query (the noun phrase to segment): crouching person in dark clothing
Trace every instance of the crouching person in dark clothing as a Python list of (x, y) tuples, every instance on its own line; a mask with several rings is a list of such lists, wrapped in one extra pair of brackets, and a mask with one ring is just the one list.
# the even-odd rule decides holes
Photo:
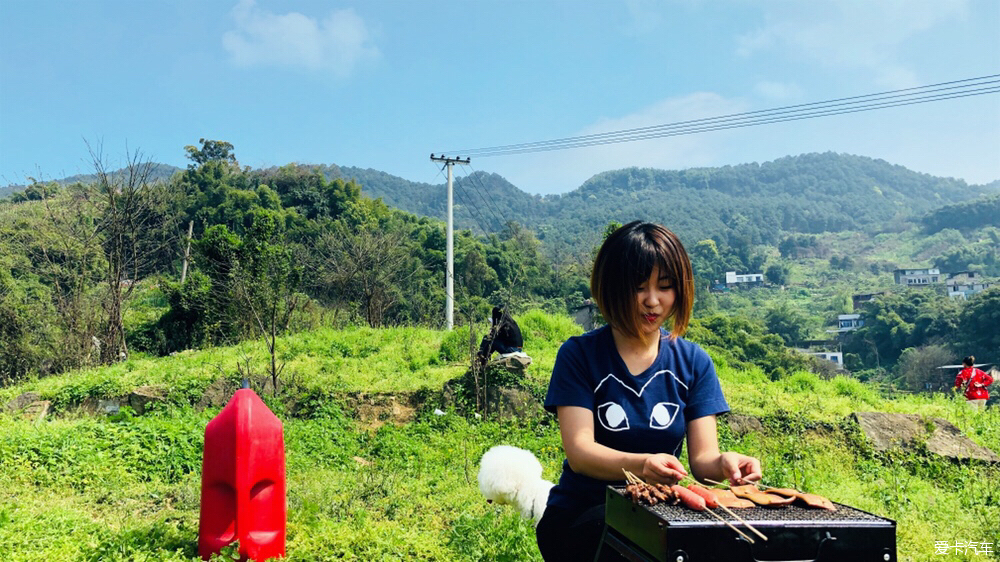
[(484, 366), (494, 352), (505, 354), (523, 351), (523, 338), (519, 327), (512, 317), (499, 307), (492, 308), (491, 329), (483, 338), (477, 356), (480, 365)]

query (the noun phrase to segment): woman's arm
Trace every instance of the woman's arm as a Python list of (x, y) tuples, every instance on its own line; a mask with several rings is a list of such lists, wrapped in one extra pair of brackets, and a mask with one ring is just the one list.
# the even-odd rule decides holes
[(716, 415), (699, 417), (689, 422), (686, 429), (687, 433), (689, 464), (694, 475), (699, 480), (710, 479), (716, 481), (728, 481), (735, 485), (759, 480), (761, 476), (761, 467), (758, 459), (734, 452), (720, 453), (718, 444)]
[(687, 475), (686, 471), (676, 457), (668, 454), (627, 453), (596, 443), (594, 436), (593, 412), (586, 408), (575, 406), (558, 406), (557, 412), (563, 446), (570, 466), (573, 471), (596, 479), (613, 481), (624, 480), (622, 469), (630, 471), (648, 482), (673, 484)]

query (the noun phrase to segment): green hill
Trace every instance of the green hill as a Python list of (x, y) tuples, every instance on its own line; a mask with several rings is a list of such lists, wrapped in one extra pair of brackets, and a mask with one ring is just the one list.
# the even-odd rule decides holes
[[(569, 193), (542, 197), (527, 194), (498, 175), (479, 171), (455, 179), (455, 219), (458, 227), (487, 232), (499, 230), (510, 219), (535, 231), (549, 253), (578, 255), (589, 251), (607, 222), (640, 218), (665, 223), (687, 240), (713, 239), (727, 244), (777, 244), (781, 233), (815, 233), (853, 231), (878, 232), (903, 221), (914, 221), (941, 207), (960, 204), (998, 193), (1000, 184), (968, 185), (964, 181), (922, 174), (881, 160), (845, 154), (825, 153), (784, 157), (771, 162), (722, 167), (669, 170), (631, 168), (600, 173)], [(319, 166), (328, 178), (357, 179), (369, 197), (381, 197), (388, 205), (420, 215), (444, 219), (446, 211), (446, 191), (443, 184), (414, 183), (376, 170), (333, 166)]]
[[(169, 180), (175, 173), (182, 170), (182, 168), (160, 163), (151, 163), (150, 171), (148, 179), (152, 182)], [(70, 185), (76, 183), (82, 183), (87, 184), (96, 182), (98, 178), (96, 174), (77, 174), (68, 177), (52, 180), (51, 181), (61, 186)], [(25, 190), (29, 186), (22, 184), (9, 184), (6, 186), (0, 186), (0, 199)], [(120, 169), (114, 171), (110, 171), (109, 174), (113, 179), (124, 172)]]
[[(1000, 191), (1000, 182), (981, 185), (919, 173), (878, 159), (829, 152), (784, 157), (771, 162), (679, 170), (631, 168), (600, 173), (567, 194), (542, 196), (528, 194), (499, 175), (480, 171), (456, 177), (454, 213), (457, 227), (478, 233), (502, 231), (507, 221), (514, 221), (536, 232), (550, 255), (587, 254), (608, 221), (640, 218), (665, 223), (687, 240), (714, 239), (721, 243), (777, 245), (780, 233), (814, 233), (851, 231), (878, 232), (895, 223), (921, 220), (930, 227), (948, 214), (931, 214), (942, 207), (958, 208), (984, 196), (991, 205)], [(410, 181), (378, 170), (328, 164), (300, 166), (318, 170), (329, 179), (357, 180), (366, 196), (382, 199), (388, 206), (423, 216), (444, 219), (446, 214), (446, 191), (444, 185)], [(180, 169), (157, 163), (152, 179), (166, 179)], [(82, 175), (56, 180), (60, 184), (92, 181), (94, 176)], [(0, 198), (25, 186), (6, 186)]]
[[(262, 390), (260, 394), (284, 423), (288, 482), (288, 560), (539, 560), (531, 524), (509, 507), (484, 503), (475, 483), (479, 457), (491, 446), (502, 443), (528, 448), (542, 461), (545, 479), (557, 479), (562, 456), (557, 425), (542, 411), (528, 420), (465, 419), (442, 402), (441, 385), (462, 371), (459, 352), (468, 334), (411, 328), (306, 332), (279, 339), (286, 380), (277, 398)], [(202, 438), (205, 425), (219, 410), (219, 405), (198, 409), (206, 389), (239, 379), (238, 365), (255, 372), (268, 355), (260, 344), (182, 353), (158, 359), (133, 358), (114, 366), (63, 374), (0, 389), (0, 405), (29, 390), (52, 402), (55, 413), (34, 423), (8, 413), (0, 414), (0, 538), (7, 559), (18, 561), (67, 560), (196, 560)], [(847, 418), (854, 410), (911, 413), (948, 419), (979, 443), (1000, 451), (1000, 416), (994, 407), (978, 417), (956, 399), (945, 395), (882, 396), (858, 381), (842, 378), (826, 380), (801, 372), (773, 383), (758, 367), (737, 368), (725, 358), (731, 354), (708, 345), (733, 413), (758, 418), (761, 430), (740, 435), (722, 422), (719, 435), (723, 447), (760, 456), (767, 485), (797, 487), (896, 520), (899, 560), (934, 561), (936, 541), (1000, 542), (1000, 508), (995, 485), (1000, 469), (975, 463), (952, 463), (925, 453), (876, 453)], [(536, 360), (527, 372), (528, 387), (544, 388), (560, 341), (579, 330), (567, 319), (534, 311), (519, 316), (527, 350)], [(80, 406), (119, 395), (143, 384), (162, 389), (166, 400), (140, 417), (129, 410), (109, 417), (86, 415)], [(385, 407), (372, 415), (374, 405), (389, 402), (414, 409)], [(971, 552), (948, 560), (980, 560)], [(435, 408), (447, 408), (446, 416), (432, 415)]]

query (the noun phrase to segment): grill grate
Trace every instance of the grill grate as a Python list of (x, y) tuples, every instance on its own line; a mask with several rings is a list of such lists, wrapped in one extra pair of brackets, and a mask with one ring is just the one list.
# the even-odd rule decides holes
[[(800, 523), (813, 522), (828, 524), (840, 522), (855, 524), (873, 523), (884, 524), (885, 519), (852, 507), (835, 503), (836, 511), (801, 507), (794, 505), (778, 508), (756, 507), (731, 510), (751, 524), (798, 522)], [(708, 523), (714, 525), (725, 525), (707, 513), (695, 511), (678, 504), (661, 504), (653, 506), (639, 504), (669, 524), (684, 523)], [(720, 508), (713, 511), (727, 520), (733, 519)], [(612, 487), (613, 490), (631, 501), (624, 493), (624, 487)]]

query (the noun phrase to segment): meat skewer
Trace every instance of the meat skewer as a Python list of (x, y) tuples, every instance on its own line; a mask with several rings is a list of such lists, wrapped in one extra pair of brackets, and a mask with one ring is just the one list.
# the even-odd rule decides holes
[[(688, 485), (688, 489), (705, 498), (707, 507), (719, 507), (732, 517), (744, 525), (762, 539), (766, 541), (767, 537), (747, 522), (733, 512), (721, 501), (719, 495), (715, 492), (723, 492), (723, 490), (707, 489), (696, 482)], [(733, 494), (732, 499), (736, 501), (745, 501), (751, 504), (750, 508), (753, 504), (748, 500), (744, 500), (737, 498)]]
[(738, 497), (729, 490), (716, 488), (706, 488), (706, 490), (716, 496), (719, 504), (729, 508), (751, 508), (756, 505), (752, 501)]
[[(660, 501), (667, 501), (672, 498), (676, 504), (680, 500), (686, 507), (698, 511), (705, 511), (721, 521), (750, 543), (754, 545), (754, 540), (717, 514), (708, 508), (708, 500), (701, 495), (678, 485), (668, 486), (661, 484), (648, 484), (627, 470), (623, 469), (627, 481), (626, 491), (637, 504), (639, 499), (646, 500), (649, 505), (655, 505)], [(760, 533), (741, 520), (749, 528), (759, 535)], [(718, 501), (713, 501), (714, 505), (718, 505)]]
[[(803, 493), (790, 488), (775, 488), (767, 487), (763, 491), (758, 489), (754, 483), (740, 486), (729, 486), (729, 490), (733, 492), (736, 496), (749, 499), (760, 505), (767, 507), (782, 507), (792, 504), (788, 500), (800, 500), (810, 507), (827, 509), (835, 512), (836, 508), (832, 502), (825, 497), (814, 494)], [(707, 482), (714, 484), (724, 484), (707, 479)]]

